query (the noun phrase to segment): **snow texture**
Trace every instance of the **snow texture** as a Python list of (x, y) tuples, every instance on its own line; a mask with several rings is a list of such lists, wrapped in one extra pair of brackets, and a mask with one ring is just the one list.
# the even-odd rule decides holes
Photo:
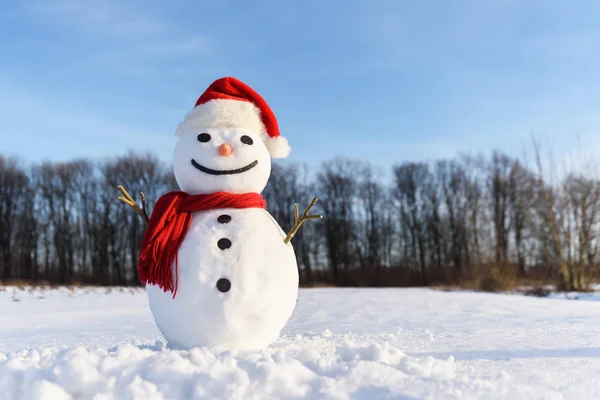
[(487, 294), (467, 292), (448, 292), (420, 289), (300, 289), (297, 307), (282, 336), (267, 349), (258, 351), (219, 351), (208, 348), (195, 348), (188, 351), (169, 349), (156, 328), (143, 290), (90, 289), (26, 290), (7, 288), (0, 293), (0, 399), (295, 399), (597, 399), (600, 388), (600, 303), (594, 301)]

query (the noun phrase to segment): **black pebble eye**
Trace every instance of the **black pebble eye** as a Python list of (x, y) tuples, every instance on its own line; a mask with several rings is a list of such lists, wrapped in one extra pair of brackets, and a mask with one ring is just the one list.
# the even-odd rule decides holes
[(210, 134), (206, 133), (202, 133), (197, 136), (198, 141), (204, 143), (210, 141), (211, 137)]
[(242, 143), (249, 145), (252, 145), (253, 143), (253, 139), (250, 137), (246, 135), (243, 135), (240, 139)]

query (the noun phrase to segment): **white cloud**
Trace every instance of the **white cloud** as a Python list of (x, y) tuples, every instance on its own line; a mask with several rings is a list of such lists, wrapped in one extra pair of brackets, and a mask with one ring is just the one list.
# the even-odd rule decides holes
[(60, 0), (51, 2), (36, 2), (29, 10), (40, 18), (58, 20), (69, 25), (77, 27), (89, 33), (97, 32), (107, 34), (144, 36), (165, 32), (168, 28), (168, 24), (150, 15), (135, 9), (129, 9), (122, 5), (110, 1), (98, 2), (90, 2), (74, 0)]
[(188, 32), (179, 25), (171, 22), (163, 16), (159, 17), (148, 12), (146, 7), (134, 7), (130, 4), (126, 4), (109, 0), (101, 2), (92, 2), (80, 0), (60, 0), (49, 2), (36, 2), (29, 9), (30, 14), (44, 22), (55, 24), (59, 20), (61, 25), (76, 29), (81, 34), (97, 37), (110, 42), (113, 46), (124, 47), (130, 52), (159, 56), (173, 56), (207, 54), (211, 49), (211, 42), (209, 38), (196, 32)]
[(11, 86), (5, 81), (0, 80), (0, 109), (3, 116), (0, 120), (0, 132), (4, 135), (12, 135), (4, 145), (3, 151), (21, 154), (32, 162), (42, 159), (70, 159), (74, 153), (79, 157), (100, 158), (118, 153), (123, 153), (129, 149), (140, 151), (149, 150), (168, 160), (175, 140), (172, 128), (161, 132), (159, 127), (142, 126), (141, 122), (121, 121), (93, 113), (89, 109), (83, 110), (53, 99), (44, 98), (34, 93)]

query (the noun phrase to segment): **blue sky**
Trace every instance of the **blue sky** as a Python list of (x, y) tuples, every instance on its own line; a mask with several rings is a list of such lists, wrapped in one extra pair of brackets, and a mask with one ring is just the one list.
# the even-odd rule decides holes
[(152, 150), (168, 163), (176, 140), (173, 131), (200, 94), (216, 78), (233, 75), (249, 84), (265, 97), (277, 115), (283, 135), (289, 138), (294, 152), (288, 160), (313, 163), (338, 155), (372, 161), (385, 167), (395, 162), (450, 157), (459, 151), (476, 152), (497, 148), (519, 155), (530, 143), (531, 133), (562, 154), (600, 151), (600, 3), (592, 0), (567, 1), (516, 0), (456, 1), (315, 1), (293, 2), (269, 1), (246, 2), (198, 1), (24, 1), (4, 2), (0, 8), (0, 153), (18, 155), (29, 161), (71, 159), (77, 157), (101, 158), (130, 150)]

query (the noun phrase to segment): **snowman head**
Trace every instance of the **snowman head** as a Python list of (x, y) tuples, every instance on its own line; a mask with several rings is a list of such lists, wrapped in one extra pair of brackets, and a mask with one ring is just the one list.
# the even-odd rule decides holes
[(197, 101), (195, 107), (185, 116), (184, 120), (178, 127), (176, 133), (180, 138), (175, 148), (173, 165), (175, 177), (181, 189), (190, 194), (207, 194), (221, 191), (233, 193), (261, 192), (267, 184), (271, 169), (271, 157), (282, 158), (289, 156), (290, 149), (287, 140), (280, 135), (276, 118), (264, 99), (244, 83), (232, 77), (226, 77), (214, 81)]

